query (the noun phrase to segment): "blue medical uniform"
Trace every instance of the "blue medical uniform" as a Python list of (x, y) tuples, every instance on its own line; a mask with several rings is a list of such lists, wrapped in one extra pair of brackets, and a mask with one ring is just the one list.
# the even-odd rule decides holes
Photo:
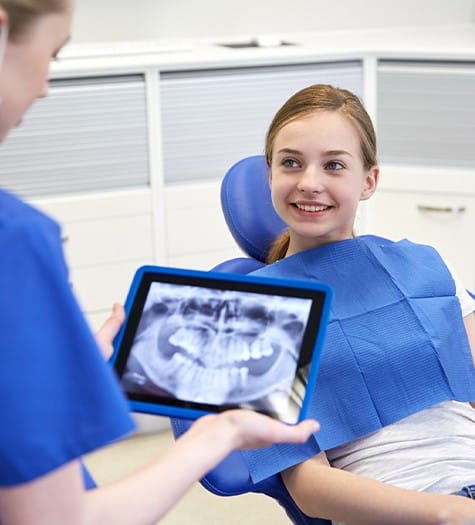
[(47, 216), (6, 192), (0, 190), (0, 478), (0, 486), (12, 486), (35, 479), (69, 462), (130, 432), (134, 427), (126, 402), (111, 369), (104, 361), (89, 328), (73, 295), (63, 254), (59, 226)]
[(317, 280), (330, 284), (335, 292), (315, 392), (309, 407), (309, 416), (319, 420), (322, 429), (304, 445), (275, 445), (263, 451), (243, 451), (254, 483), (303, 461), (322, 451), (347, 443), (446, 400), (471, 401), (475, 399), (475, 369), (453, 278), (439, 254), (432, 247), (413, 243), (406, 240), (395, 242), (373, 236), (363, 236), (329, 244), (291, 256), (254, 272), (272, 277)]

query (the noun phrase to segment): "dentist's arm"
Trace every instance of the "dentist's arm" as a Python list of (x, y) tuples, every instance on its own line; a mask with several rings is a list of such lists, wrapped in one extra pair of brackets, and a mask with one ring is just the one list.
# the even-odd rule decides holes
[(263, 415), (243, 410), (231, 410), (218, 415), (205, 416), (194, 423), (188, 432), (181, 436), (164, 456), (158, 458), (127, 478), (102, 488), (84, 492), (79, 464), (72, 462), (33, 482), (11, 488), (0, 489), (0, 521), (2, 525), (99, 525), (152, 525), (162, 518), (167, 512), (188, 490), (198, 480), (225, 457), (231, 450), (261, 447), (280, 442), (304, 442), (319, 428), (315, 421), (306, 421), (294, 426), (289, 426)]

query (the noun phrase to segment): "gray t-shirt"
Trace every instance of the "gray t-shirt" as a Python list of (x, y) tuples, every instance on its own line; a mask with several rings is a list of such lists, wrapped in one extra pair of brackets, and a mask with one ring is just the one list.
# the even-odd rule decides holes
[[(326, 452), (329, 461), (334, 467), (409, 490), (423, 491), (446, 494), (460, 490), (465, 485), (475, 484), (475, 410), (470, 404), (453, 401), (445, 401), (401, 420), (378, 431)], [(474, 315), (475, 302), (461, 285), (459, 279), (454, 275), (463, 316)], [(342, 525), (334, 521), (333, 525)]]
[(453, 401), (446, 401), (408, 417), (371, 434), (347, 444), (327, 451), (327, 456), (331, 464), (335, 467), (406, 489), (439, 493), (450, 493), (460, 490), (463, 486), (475, 483), (475, 410), (470, 404)]

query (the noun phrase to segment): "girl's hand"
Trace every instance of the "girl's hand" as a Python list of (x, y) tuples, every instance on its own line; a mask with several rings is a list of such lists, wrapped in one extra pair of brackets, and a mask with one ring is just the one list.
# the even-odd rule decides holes
[(441, 518), (437, 525), (475, 525), (475, 500), (466, 497), (455, 495), (447, 495), (447, 503), (445, 510), (441, 512)]

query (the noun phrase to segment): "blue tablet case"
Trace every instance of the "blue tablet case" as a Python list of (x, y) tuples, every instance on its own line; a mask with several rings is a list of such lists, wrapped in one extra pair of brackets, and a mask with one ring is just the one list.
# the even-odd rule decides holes
[(309, 401), (316, 389), (318, 369), (330, 310), (332, 289), (324, 283), (154, 266), (143, 266), (136, 271), (125, 304), (126, 320), (114, 343), (113, 365), (133, 411), (190, 419), (232, 408), (246, 408), (255, 410), (289, 423), (296, 423), (306, 417)]

